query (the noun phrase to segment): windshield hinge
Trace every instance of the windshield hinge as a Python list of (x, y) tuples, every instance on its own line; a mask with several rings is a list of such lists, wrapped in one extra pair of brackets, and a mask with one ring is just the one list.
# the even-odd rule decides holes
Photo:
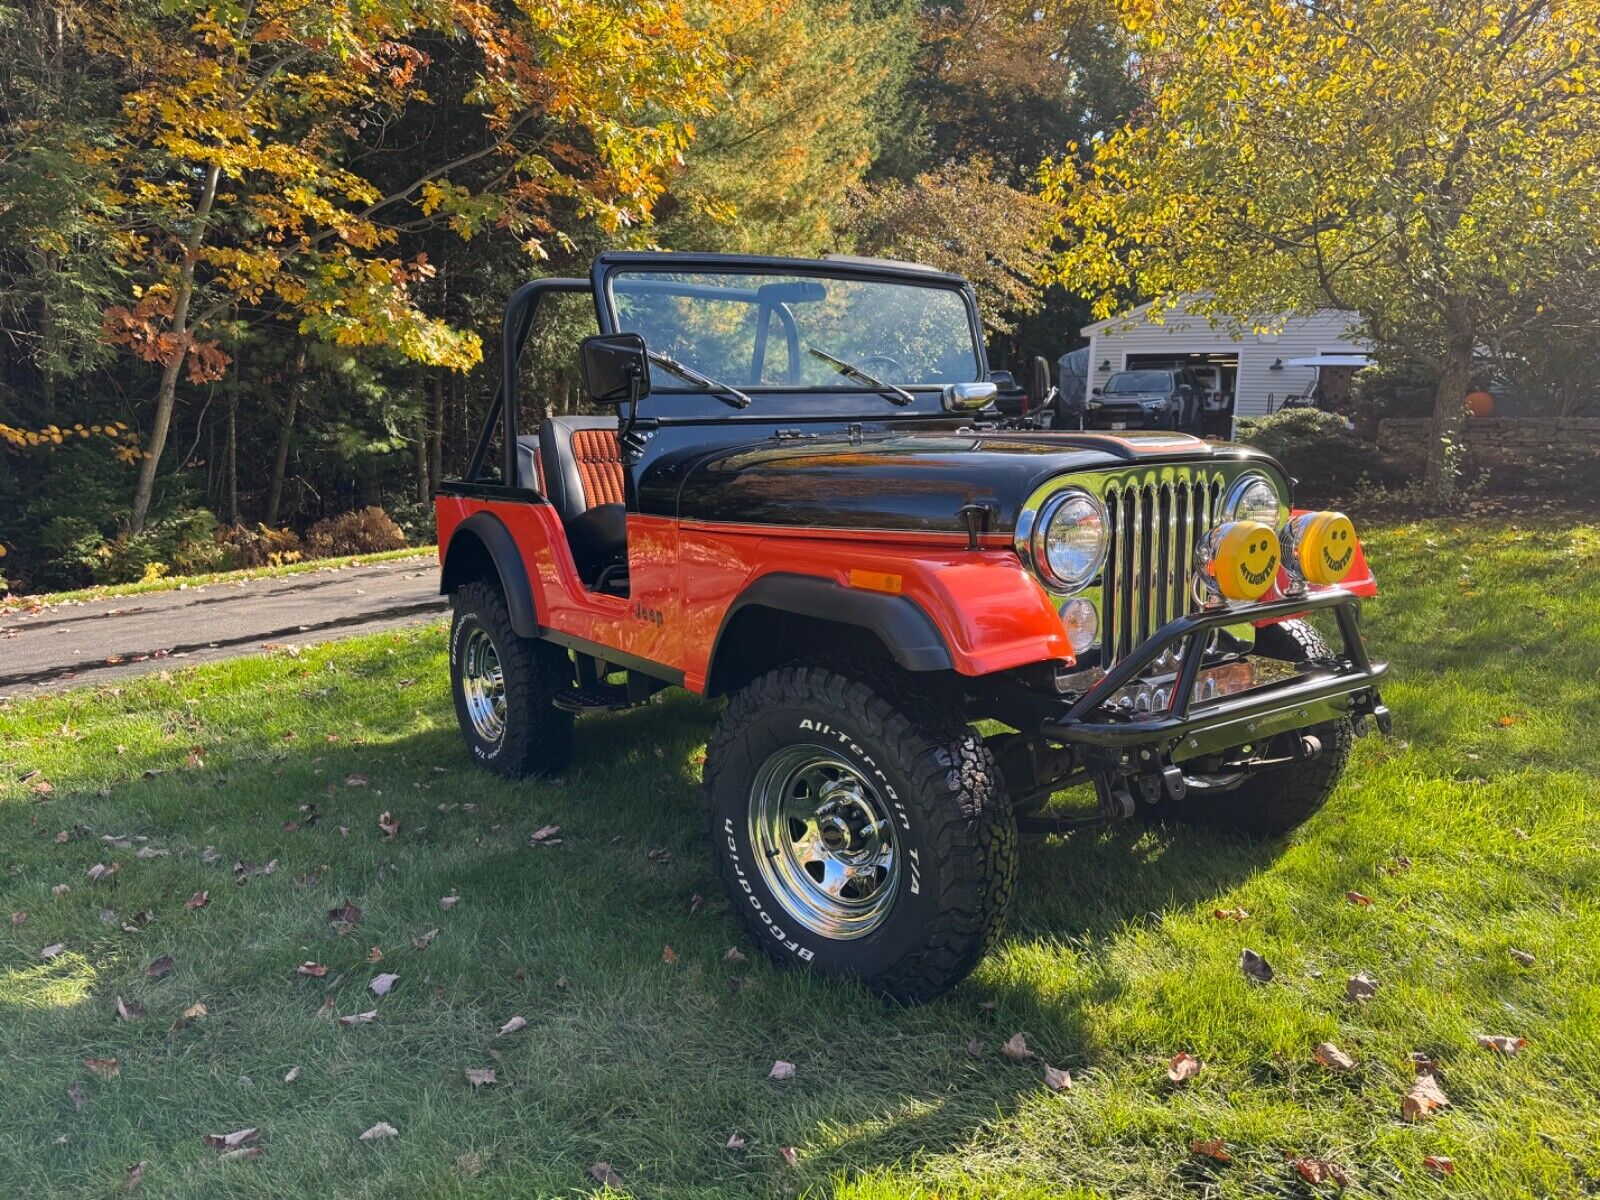
[(863, 427), (859, 422), (849, 424), (847, 431), (849, 443), (853, 445), (861, 445), (864, 441), (864, 434)]

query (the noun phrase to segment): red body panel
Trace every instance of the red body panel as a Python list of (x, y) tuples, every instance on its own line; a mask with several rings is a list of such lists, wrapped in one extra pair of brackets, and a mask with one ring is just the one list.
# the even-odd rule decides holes
[[(599, 595), (582, 587), (557, 512), (547, 504), (440, 496), (435, 503), (442, 559), (457, 526), (477, 511), (499, 517), (513, 537), (526, 567), (540, 625), (682, 672), (686, 689), (703, 692), (716, 639), (730, 606), (751, 583), (770, 572), (813, 575), (848, 587), (851, 569), (900, 577), (900, 593), (918, 603), (942, 633), (958, 673), (975, 676), (1048, 660), (1074, 661), (1064, 630), (1048, 595), (1017, 558), (1006, 536), (986, 535), (975, 553), (961, 534), (854, 531), (688, 522), (632, 514), (628, 515), (629, 598)], [(1376, 594), (1376, 585), (1359, 544), (1346, 589), (1364, 597)], [(1288, 577), (1280, 572), (1279, 589), (1287, 586)], [(1280, 589), (1263, 599), (1281, 598)]]

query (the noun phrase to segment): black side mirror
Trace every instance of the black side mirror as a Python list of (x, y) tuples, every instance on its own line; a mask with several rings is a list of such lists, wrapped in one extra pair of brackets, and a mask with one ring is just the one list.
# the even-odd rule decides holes
[(1012, 373), (1008, 370), (991, 370), (988, 374), (988, 380), (993, 383), (1001, 390), (1010, 390), (1016, 388), (1016, 382)]
[(1052, 389), (1050, 363), (1044, 356), (1036, 356), (1033, 361), (1032, 382), (1032, 394), (1039, 403), (1043, 403), (1050, 394)]
[(649, 359), (645, 340), (634, 332), (587, 337), (580, 345), (580, 359), (585, 389), (596, 403), (615, 405), (638, 401), (650, 393)]
[(1092, 395), (1097, 396), (1102, 395), (1102, 388), (1097, 386), (1092, 389)]

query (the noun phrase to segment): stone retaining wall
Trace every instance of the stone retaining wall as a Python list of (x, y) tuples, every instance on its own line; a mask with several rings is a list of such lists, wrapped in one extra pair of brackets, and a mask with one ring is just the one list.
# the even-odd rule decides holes
[[(1467, 465), (1492, 466), (1514, 463), (1533, 464), (1549, 458), (1552, 451), (1600, 454), (1600, 418), (1523, 417), (1519, 418), (1468, 418), (1461, 428)], [(1386, 418), (1379, 423), (1378, 445), (1391, 456), (1401, 459), (1422, 459), (1431, 424), (1427, 418)]]

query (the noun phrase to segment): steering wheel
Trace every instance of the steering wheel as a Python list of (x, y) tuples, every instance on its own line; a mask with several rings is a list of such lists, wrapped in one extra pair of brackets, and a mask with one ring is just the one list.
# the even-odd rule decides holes
[(903, 377), (907, 373), (904, 365), (898, 360), (888, 354), (875, 354), (867, 356), (860, 360), (859, 365), (865, 369), (871, 364), (878, 363), (887, 364)]

